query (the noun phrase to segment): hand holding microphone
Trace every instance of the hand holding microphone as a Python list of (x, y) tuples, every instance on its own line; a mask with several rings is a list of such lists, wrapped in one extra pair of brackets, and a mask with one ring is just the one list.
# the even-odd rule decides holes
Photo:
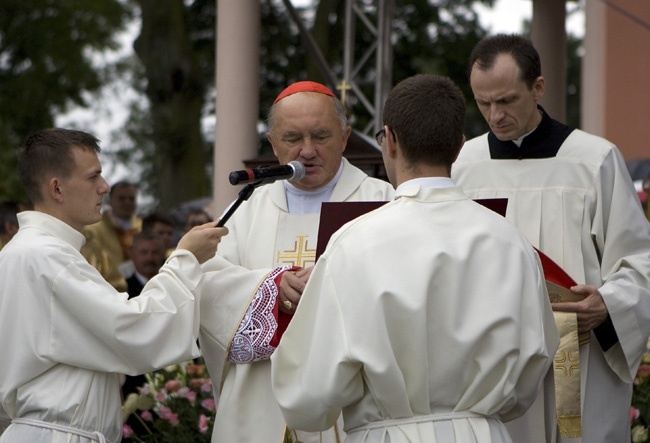
[(272, 183), (277, 180), (286, 180), (297, 181), (303, 178), (305, 174), (305, 169), (302, 163), (294, 160), (285, 165), (272, 166), (268, 167), (259, 167), (252, 169), (247, 169), (231, 172), (229, 175), (229, 180), (232, 185), (261, 182), (260, 184)]

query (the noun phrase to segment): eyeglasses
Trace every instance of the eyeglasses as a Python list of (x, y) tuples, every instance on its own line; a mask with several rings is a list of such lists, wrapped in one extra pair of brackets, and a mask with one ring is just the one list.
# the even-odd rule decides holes
[[(385, 137), (386, 137), (386, 133), (385, 128), (387, 126), (385, 126), (375, 134), (375, 137), (377, 144), (381, 147)], [(392, 128), (388, 128), (394, 138), (396, 139), (397, 138), (395, 133)]]
[(378, 145), (381, 146), (385, 137), (386, 133), (385, 131), (385, 127), (383, 127), (375, 134), (375, 138)]

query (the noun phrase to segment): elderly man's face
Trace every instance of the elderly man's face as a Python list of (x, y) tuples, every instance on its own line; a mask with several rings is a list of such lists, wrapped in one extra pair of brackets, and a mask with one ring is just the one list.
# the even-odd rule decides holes
[(288, 96), (277, 103), (275, 110), (276, 123), (267, 136), (280, 163), (285, 164), (295, 160), (301, 162), (305, 167), (305, 177), (299, 181), (292, 183), (298, 188), (304, 190), (316, 190), (330, 182), (337, 173), (351, 130), (350, 126), (342, 129), (332, 98), (323, 94), (310, 92), (303, 92)]

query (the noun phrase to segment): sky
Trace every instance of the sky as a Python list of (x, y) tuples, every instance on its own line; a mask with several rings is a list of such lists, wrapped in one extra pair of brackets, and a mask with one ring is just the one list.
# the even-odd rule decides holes
[[(522, 25), (524, 20), (530, 20), (532, 14), (533, 0), (497, 0), (491, 9), (480, 5), (476, 5), (482, 24), (490, 29), (492, 33), (501, 33), (522, 32)], [(580, 37), (584, 35), (584, 4), (585, 0), (568, 4), (569, 9), (580, 8), (580, 13), (573, 14), (567, 18), (567, 30), (572, 34)]]
[[(133, 180), (133, 168), (126, 168), (114, 162), (109, 152), (113, 149), (111, 133), (124, 126), (125, 120), (128, 114), (126, 103), (137, 98), (136, 94), (129, 88), (128, 84), (114, 86), (97, 97), (93, 97), (90, 101), (93, 105), (88, 109), (74, 109), (58, 118), (56, 124), (62, 127), (72, 127), (90, 132), (99, 138), (102, 142), (103, 151), (100, 157), (104, 170), (103, 175), (110, 184), (122, 179)], [(523, 21), (531, 19), (533, 0), (496, 0), (494, 7), (490, 9), (480, 5), (476, 5), (482, 25), (492, 33), (515, 33), (523, 31)], [(123, 35), (120, 40), (122, 44), (121, 49), (114, 53), (97, 55), (97, 64), (105, 63), (132, 51), (132, 43), (139, 30), (139, 25), (135, 22)], [(569, 32), (577, 36), (584, 36), (584, 6), (579, 13), (573, 14), (568, 18), (567, 25)], [(293, 0), (292, 2), (296, 7), (312, 0)], [(580, 0), (580, 2), (572, 2), (570, 7), (575, 8), (587, 0)]]

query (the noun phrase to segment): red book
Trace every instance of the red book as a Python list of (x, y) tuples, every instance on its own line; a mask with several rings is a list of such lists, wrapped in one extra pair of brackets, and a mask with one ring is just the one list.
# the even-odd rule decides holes
[(535, 249), (540, 258), (549, 294), (549, 298), (552, 303), (557, 302), (573, 302), (580, 301), (584, 298), (577, 294), (572, 293), (569, 288), (576, 285), (576, 282), (556, 263), (542, 252), (536, 248)]
[(317, 239), (316, 260), (322, 255), (332, 235), (346, 223), (364, 214), (380, 207), (387, 203), (386, 201), (361, 201), (357, 202), (326, 202), (322, 203)]
[[(317, 241), (316, 260), (322, 255), (332, 235), (346, 223), (366, 213), (378, 208), (387, 203), (386, 201), (359, 201), (355, 202), (326, 202), (322, 203)], [(505, 217), (507, 204), (507, 198), (495, 198), (493, 199), (477, 199), (476, 202), (496, 212)]]

